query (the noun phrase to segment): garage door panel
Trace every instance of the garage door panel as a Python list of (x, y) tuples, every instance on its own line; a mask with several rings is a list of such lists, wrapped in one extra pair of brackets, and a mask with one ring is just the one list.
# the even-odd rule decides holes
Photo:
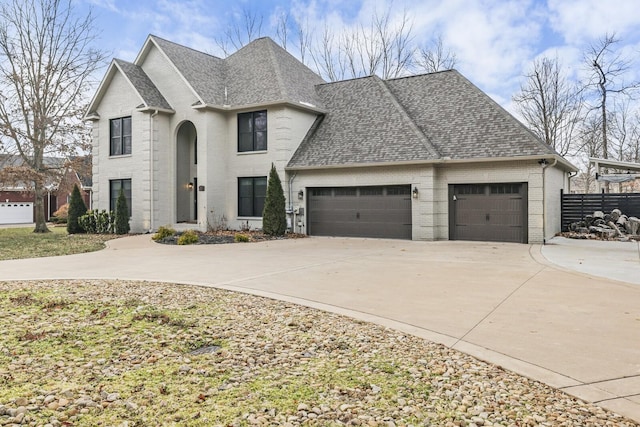
[(454, 185), (450, 189), (451, 200), (450, 205), (450, 240), (497, 241), (527, 243), (527, 212), (526, 197), (527, 187), (525, 183), (508, 183), (506, 184), (488, 184)]
[(397, 186), (314, 188), (309, 191), (310, 196), (308, 205), (309, 225), (309, 233), (313, 235), (356, 237), (396, 238), (411, 239), (411, 209), (410, 186)]

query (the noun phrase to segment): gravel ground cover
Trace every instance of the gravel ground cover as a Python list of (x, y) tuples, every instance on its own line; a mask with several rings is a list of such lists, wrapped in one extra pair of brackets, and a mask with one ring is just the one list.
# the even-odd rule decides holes
[(634, 422), (541, 384), (440, 345), (373, 324), (284, 302), (208, 288), (145, 282), (89, 280), (80, 281), (0, 282), (0, 425), (59, 426), (285, 426), (311, 425), (414, 426), (638, 426)]

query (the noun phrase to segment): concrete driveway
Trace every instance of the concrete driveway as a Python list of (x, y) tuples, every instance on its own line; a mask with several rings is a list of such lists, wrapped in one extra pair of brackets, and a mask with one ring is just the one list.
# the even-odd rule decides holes
[[(187, 246), (170, 246), (152, 243), (149, 234), (113, 240), (105, 251), (70, 256), (0, 262), (0, 280), (87, 278), (139, 279), (211, 286), (273, 297), (372, 321), (435, 341), (543, 382), (640, 422), (640, 285), (576, 272), (565, 266), (552, 264), (542, 254), (552, 259), (554, 247), (567, 249), (565, 256), (569, 259), (572, 250), (557, 242), (542, 249), (539, 245), (457, 242), (421, 242), (367, 239), (312, 238), (245, 244)], [(640, 279), (640, 263), (632, 264), (626, 274)]]

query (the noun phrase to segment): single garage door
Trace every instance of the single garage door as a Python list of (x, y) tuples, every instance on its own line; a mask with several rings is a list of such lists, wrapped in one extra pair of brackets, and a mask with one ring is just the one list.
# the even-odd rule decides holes
[(309, 234), (323, 236), (362, 237), (408, 239), (412, 239), (411, 196), (411, 185), (400, 185), (396, 186), (339, 187), (335, 188), (308, 188), (309, 199), (308, 204), (308, 216)]
[(451, 240), (491, 241), (527, 243), (528, 239), (527, 232), (527, 183), (503, 183), (499, 184), (481, 184), (449, 185), (449, 205), (450, 219), (449, 236)]

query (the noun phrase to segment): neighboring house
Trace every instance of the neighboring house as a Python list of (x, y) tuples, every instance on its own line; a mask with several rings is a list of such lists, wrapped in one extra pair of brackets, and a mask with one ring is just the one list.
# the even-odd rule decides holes
[(293, 231), (315, 235), (382, 237), (422, 240), (453, 239), (540, 242), (560, 231), (560, 190), (567, 188), (569, 174), (577, 169), (534, 136), (524, 126), (455, 70), (388, 80), (373, 76), (328, 84), (269, 38), (256, 39), (224, 60), (150, 35), (133, 63), (114, 59), (89, 107), (86, 117), (93, 125), (93, 177), (94, 203), (97, 209), (114, 209), (119, 190), (123, 188), (131, 209), (132, 232), (152, 231), (163, 225), (192, 224), (203, 231), (212, 224), (227, 223), (231, 228), (260, 227), (269, 169), (273, 163), (281, 177), (287, 201), (289, 224)]
[[(57, 178), (51, 177), (45, 185), (47, 190), (44, 202), (46, 220), (49, 220), (60, 207), (68, 202), (74, 185), (78, 185), (87, 207), (91, 207), (91, 157), (75, 158), (70, 162), (60, 158), (47, 157), (43, 160), (48, 167), (60, 170)], [(0, 172), (0, 224), (11, 224), (34, 223), (35, 211), (34, 205), (35, 197), (33, 190), (29, 184), (21, 181), (3, 180)], [(0, 155), (0, 171), (8, 167), (20, 167), (22, 163), (20, 156), (8, 155)], [(69, 163), (75, 163), (79, 166), (76, 168), (69, 167)]]

